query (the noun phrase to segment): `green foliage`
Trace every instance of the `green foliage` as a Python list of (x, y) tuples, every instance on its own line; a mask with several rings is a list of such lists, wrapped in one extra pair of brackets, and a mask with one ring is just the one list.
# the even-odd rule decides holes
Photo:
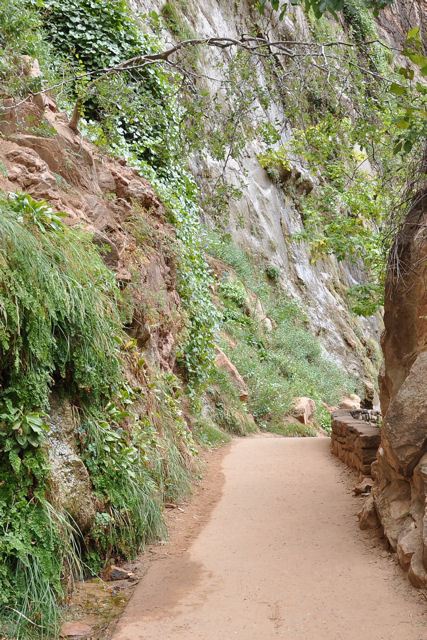
[[(327, 12), (334, 14), (345, 10), (346, 0), (290, 0), (290, 4), (294, 6), (302, 5), (308, 13), (311, 10), (317, 19)], [(257, 5), (260, 12), (264, 13), (268, 2), (272, 9), (279, 12), (279, 20), (283, 19), (287, 11), (288, 6), (286, 2), (281, 2), (281, 0), (258, 0)], [(392, 3), (393, 0), (358, 0), (362, 7), (372, 9), (375, 13)]]
[(211, 418), (207, 417), (208, 418), (201, 418), (195, 423), (194, 432), (195, 436), (200, 443), (204, 446), (214, 448), (219, 447), (231, 440), (231, 436), (227, 433), (218, 428)]
[[(197, 35), (193, 30), (183, 16), (188, 12), (187, 3), (182, 0), (172, 0), (165, 3), (161, 9), (161, 13), (165, 21), (167, 27), (180, 41), (196, 39)], [(183, 54), (183, 59), (190, 67), (197, 68), (197, 63), (200, 52), (200, 46), (197, 45), (187, 48)]]
[[(77, 567), (82, 553), (86, 567), (98, 572), (110, 555), (132, 558), (146, 541), (164, 534), (161, 506), (163, 502), (180, 500), (190, 489), (195, 444), (182, 415), (179, 383), (172, 374), (150, 373), (131, 341), (125, 343), (120, 325), (118, 287), (88, 235), (74, 228), (68, 229), (46, 203), (34, 201), (29, 195), (19, 194), (1, 200), (0, 279), (1, 356), (0, 379), (3, 394), (0, 409), (0, 465), (4, 481), (0, 486), (0, 524), (5, 534), (0, 543), (2, 566), (0, 573), (0, 632), (11, 638), (31, 637), (48, 638), (56, 631), (59, 620), (58, 602), (63, 593), (61, 583), (64, 569)], [(98, 504), (95, 524), (83, 541), (67, 522), (66, 514), (56, 514), (50, 502), (49, 471), (45, 458), (46, 415), (40, 410), (48, 407), (48, 396), (54, 385), (80, 405), (79, 443), (81, 456), (90, 474)], [(123, 354), (135, 364), (135, 376), (142, 376), (142, 387), (133, 389), (120, 385)], [(79, 538), (80, 553), (73, 552), (75, 537)]]
[(70, 540), (73, 535), (72, 527), (47, 502), (49, 471), (43, 450), (30, 447), (18, 455), (15, 464), (11, 464), (10, 453), (0, 452), (0, 469), (2, 480), (0, 487), (0, 525), (2, 533), (0, 540), (0, 632), (2, 636), (16, 640), (23, 638), (45, 639), (57, 634), (60, 620), (59, 599), (63, 594), (61, 579), (65, 565), (75, 564), (75, 555)]
[[(198, 388), (203, 387), (209, 374), (213, 358), (213, 337), (217, 317), (209, 295), (210, 278), (199, 240), (199, 221), (198, 190), (193, 179), (185, 167), (189, 141), (183, 133), (182, 121), (194, 101), (183, 107), (177, 97), (179, 82), (159, 65), (101, 79), (91, 89), (86, 81), (75, 87), (76, 93), (85, 98), (83, 129), (90, 139), (122, 157), (139, 170), (140, 174), (150, 180), (168, 206), (170, 218), (176, 228), (181, 248), (179, 266), (179, 292), (188, 316), (187, 338), (181, 349), (180, 360), (184, 366), (190, 387), (196, 398)], [(81, 72), (103, 68), (138, 54), (160, 50), (160, 44), (143, 33), (131, 18), (124, 0), (116, 0), (105, 5), (103, 0), (45, 0), (40, 11), (41, 20), (48, 37), (62, 53)], [(192, 138), (197, 139), (198, 127), (196, 123)]]
[(103, 0), (41, 0), (33, 3), (40, 8), (40, 15), (43, 27), (49, 33), (49, 38), (56, 51), (60, 51), (69, 58), (73, 58), (81, 63), (86, 70), (94, 70), (116, 64), (126, 57), (139, 54), (142, 39), (134, 22), (129, 15), (126, 0), (111, 0), (107, 3)]
[(120, 334), (117, 306), (117, 287), (111, 273), (106, 268), (87, 234), (64, 227), (60, 214), (55, 214), (45, 202), (38, 202), (24, 194), (11, 194), (9, 199), (0, 200), (0, 382), (2, 393), (0, 412), (0, 462), (2, 481), (0, 488), (0, 526), (4, 532), (0, 544), (0, 633), (15, 639), (32, 636), (39, 638), (50, 637), (56, 630), (59, 619), (58, 601), (62, 593), (61, 579), (66, 564), (77, 562), (72, 541), (75, 533), (63, 515), (56, 513), (49, 501), (49, 471), (45, 458), (44, 441), (48, 429), (42, 409), (47, 409), (50, 390), (61, 385), (83, 402), (89, 396), (98, 403), (117, 387), (120, 369), (116, 335)]
[(43, 233), (47, 230), (58, 231), (64, 231), (65, 228), (61, 220), (66, 214), (59, 212), (54, 213), (52, 208), (44, 201), (35, 201), (29, 194), (21, 193), (9, 193), (9, 208), (17, 214), (17, 220), (21, 223), (33, 225), (37, 228), (39, 232)]
[(259, 162), (262, 167), (266, 169), (271, 167), (278, 166), (285, 169), (290, 169), (290, 165), (288, 151), (285, 147), (279, 146), (278, 148), (272, 149), (268, 149), (261, 154), (257, 156)]
[[(50, 42), (44, 40), (40, 28), (39, 16), (29, 0), (3, 0), (0, 4), (0, 76), (4, 93), (18, 97), (26, 97), (29, 91), (37, 92), (44, 86), (54, 85), (58, 79), (57, 72), (57, 62), (56, 55)], [(22, 58), (22, 54), (38, 60), (43, 71), (43, 77), (31, 77), (24, 71), (26, 64)], [(66, 95), (66, 90), (61, 93)]]
[[(206, 239), (207, 252), (232, 266), (248, 287), (256, 293), (273, 325), (273, 329), (269, 332), (251, 313), (250, 306), (241, 307), (241, 299), (220, 293), (224, 286), (222, 282), (218, 286), (223, 317), (222, 333), (226, 332), (236, 344), (231, 348), (228, 339), (223, 339), (220, 344), (244, 378), (249, 388), (248, 409), (253, 415), (259, 428), (289, 435), (305, 435), (289, 428), (287, 420), (295, 397), (308, 396), (314, 399), (318, 407), (318, 418), (321, 425), (327, 428), (328, 424), (321, 409), (322, 403), (335, 404), (343, 392), (354, 390), (354, 383), (340, 369), (324, 356), (319, 341), (307, 330), (307, 320), (304, 313), (296, 304), (259, 277), (258, 272), (245, 255), (226, 238), (211, 234)], [(230, 282), (235, 290), (235, 279)]]
[(186, 40), (193, 39), (197, 37), (193, 30), (189, 26), (186, 22), (183, 16), (185, 12), (187, 3), (182, 0), (171, 0), (164, 4), (161, 10), (162, 15), (166, 22), (166, 26), (181, 40)]
[(287, 437), (316, 437), (317, 433), (316, 429), (308, 425), (304, 425), (298, 422), (291, 423), (274, 425), (269, 430), (276, 434), (281, 435)]
[[(385, 174), (374, 171), (369, 163), (366, 151), (358, 146), (364, 135), (371, 136), (371, 132), (366, 132), (347, 118), (336, 119), (333, 114), (329, 113), (316, 124), (294, 131), (294, 136), (287, 146), (268, 152), (268, 162), (277, 167), (282, 158), (291, 153), (305, 160), (307, 167), (318, 180), (318, 184), (312, 192), (303, 198), (296, 199), (304, 225), (304, 231), (293, 235), (294, 240), (307, 240), (311, 250), (312, 262), (325, 255), (333, 255), (340, 261), (363, 264), (367, 282), (351, 289), (351, 307), (357, 314), (368, 315), (375, 313), (382, 301), (382, 287), (385, 266), (384, 259), (385, 255), (384, 234), (380, 230), (390, 209), (393, 195), (384, 185)], [(383, 167), (388, 173), (396, 168), (396, 162), (384, 155), (385, 161)]]
[(8, 453), (10, 462), (15, 472), (19, 472), (21, 466), (19, 455), (21, 451), (32, 447), (37, 448), (43, 443), (45, 432), (49, 430), (44, 419), (46, 415), (39, 412), (31, 412), (27, 413), (20, 409), (13, 406), (10, 398), (5, 398), (3, 411), (0, 415), (0, 440), (3, 451)]
[(109, 393), (117, 383), (119, 372), (118, 348), (114, 338), (119, 332), (119, 317), (116, 306), (118, 290), (113, 276), (105, 267), (89, 236), (81, 232), (64, 228), (60, 220), (45, 203), (36, 203), (27, 195), (0, 201), (1, 216), (0, 221), (0, 383), (3, 395), (9, 398), (14, 406), (25, 409), (46, 408), (54, 375), (66, 385), (69, 391), (98, 398)]
[(236, 305), (241, 308), (244, 308), (247, 300), (247, 293), (245, 288), (243, 284), (240, 280), (236, 279), (229, 279), (231, 278), (222, 280), (218, 287), (218, 291), (222, 296)]
[(278, 282), (280, 274), (280, 272), (279, 268), (274, 265), (268, 265), (266, 268), (266, 274), (269, 279), (274, 282)]
[(240, 400), (237, 390), (227, 374), (227, 373), (219, 369), (214, 369), (207, 387), (206, 392), (209, 413), (208, 418), (224, 432), (242, 436), (246, 435), (254, 431), (256, 427), (248, 413), (247, 408)]
[(414, 149), (421, 155), (422, 151), (419, 147), (424, 144), (427, 134), (427, 110), (426, 105), (427, 87), (416, 78), (414, 66), (422, 77), (427, 76), (427, 57), (423, 53), (423, 45), (419, 28), (413, 28), (408, 33), (403, 52), (408, 61), (406, 65), (398, 68), (398, 78), (390, 85), (389, 90), (396, 98), (398, 109), (393, 122), (397, 130), (394, 152), (405, 156)]
[(165, 534), (162, 512), (162, 503), (181, 500), (190, 490), (190, 483), (193, 464), (192, 457), (196, 452), (193, 439), (183, 419), (180, 407), (180, 389), (177, 379), (170, 374), (152, 372), (146, 388), (132, 389), (125, 387), (103, 407), (88, 406), (84, 409), (79, 431), (81, 455), (90, 473), (95, 493), (102, 507), (97, 511), (95, 527), (90, 531), (86, 563), (97, 573), (111, 555), (132, 559), (146, 542)]
[[(364, 42), (378, 39), (378, 34), (373, 17), (366, 4), (363, 0), (344, 0), (343, 15), (347, 23), (350, 27), (350, 34), (359, 45), (363, 45)], [(370, 47), (369, 52), (361, 46), (361, 51), (365, 54), (375, 70), (387, 73), (387, 63), (386, 54), (384, 49), (378, 41)]]

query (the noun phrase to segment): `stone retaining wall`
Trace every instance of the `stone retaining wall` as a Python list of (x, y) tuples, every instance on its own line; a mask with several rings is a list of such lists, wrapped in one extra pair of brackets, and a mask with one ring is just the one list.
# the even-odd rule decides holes
[(371, 464), (375, 461), (381, 438), (379, 425), (360, 419), (356, 419), (349, 410), (337, 410), (332, 413), (332, 425), (331, 448), (332, 452), (340, 458), (343, 462), (361, 472), (365, 475), (371, 475)]

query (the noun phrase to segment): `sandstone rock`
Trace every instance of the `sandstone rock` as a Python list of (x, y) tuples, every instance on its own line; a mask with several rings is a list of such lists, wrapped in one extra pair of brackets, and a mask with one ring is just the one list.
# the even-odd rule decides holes
[(372, 478), (365, 477), (365, 478), (354, 487), (353, 490), (354, 495), (357, 495), (366, 494), (370, 493), (373, 485), (373, 481)]
[(374, 501), (372, 496), (369, 496), (366, 500), (361, 510), (358, 515), (359, 521), (359, 526), (361, 530), (370, 529), (374, 529), (379, 527), (380, 525), (375, 506)]
[(239, 397), (242, 402), (246, 402), (248, 398), (248, 389), (246, 384), (243, 378), (235, 366), (226, 355), (223, 351), (216, 346), (216, 354), (215, 361), (218, 368), (226, 372), (237, 389), (239, 394)]
[(419, 546), (419, 540), (420, 534), (415, 525), (415, 522), (412, 521), (407, 528), (407, 531), (403, 530), (398, 539), (397, 544), (397, 554), (401, 567), (408, 571), (413, 556)]
[(361, 407), (364, 409), (373, 409), (375, 397), (375, 389), (374, 385), (371, 381), (367, 380), (363, 380), (363, 398), (361, 402)]
[(104, 263), (111, 269), (116, 269), (118, 265), (120, 256), (117, 248), (113, 241), (105, 234), (101, 232), (96, 230), (94, 233), (92, 242), (101, 248), (101, 254), (102, 254)]
[(406, 476), (410, 476), (414, 468), (424, 453), (427, 442), (427, 399), (426, 386), (427, 364), (427, 350), (418, 355), (407, 376), (391, 400), (388, 409), (384, 422), (384, 431), (383, 446), (389, 462), (396, 470)]
[(60, 636), (64, 638), (86, 638), (92, 634), (94, 630), (91, 626), (85, 623), (81, 622), (65, 622), (62, 626)]
[(413, 555), (412, 554), (411, 563), (408, 572), (408, 578), (411, 583), (414, 587), (419, 588), (425, 587), (427, 583), (427, 571), (424, 564), (423, 560), (422, 553), (419, 546)]
[(305, 425), (309, 423), (310, 419), (314, 413), (316, 409), (316, 405), (314, 401), (310, 398), (306, 397), (299, 397), (294, 400), (292, 411), (292, 415), (300, 422)]
[(355, 394), (351, 394), (348, 396), (344, 396), (340, 398), (339, 404), (339, 408), (342, 409), (353, 410), (360, 409), (361, 405), (361, 401), (360, 397)]
[(130, 572), (126, 570), (116, 566), (112, 565), (103, 572), (102, 577), (104, 581), (108, 581), (125, 580), (133, 577), (135, 575)]
[(373, 494), (376, 506), (385, 534), (391, 545), (397, 551), (400, 563), (408, 572), (408, 577), (413, 585), (419, 587), (427, 584), (427, 398), (426, 390), (427, 370), (427, 299), (425, 287), (427, 276), (427, 193), (425, 188), (416, 195), (413, 208), (408, 215), (396, 239), (393, 251), (394, 260), (390, 262), (386, 280), (385, 311), (385, 329), (382, 340), (384, 364), (379, 377), (381, 406), (384, 418), (381, 445), (379, 450), (375, 472), (376, 476)]

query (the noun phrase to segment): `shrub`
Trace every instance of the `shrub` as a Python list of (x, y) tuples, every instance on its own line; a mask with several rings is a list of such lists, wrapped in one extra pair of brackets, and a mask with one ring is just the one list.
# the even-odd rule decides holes
[(278, 281), (280, 273), (279, 268), (274, 265), (268, 265), (266, 268), (266, 274), (269, 279), (276, 283)]

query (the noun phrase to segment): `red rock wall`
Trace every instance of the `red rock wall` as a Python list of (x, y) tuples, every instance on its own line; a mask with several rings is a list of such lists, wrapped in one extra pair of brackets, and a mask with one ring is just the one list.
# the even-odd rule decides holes
[(401, 229), (392, 251), (386, 283), (385, 314), (385, 329), (382, 340), (384, 364), (380, 377), (381, 405), (384, 418), (381, 443), (377, 459), (373, 466), (375, 481), (373, 493), (376, 508), (386, 536), (413, 584), (417, 586), (427, 585), (427, 361), (427, 189), (423, 188), (415, 198), (413, 207)]

